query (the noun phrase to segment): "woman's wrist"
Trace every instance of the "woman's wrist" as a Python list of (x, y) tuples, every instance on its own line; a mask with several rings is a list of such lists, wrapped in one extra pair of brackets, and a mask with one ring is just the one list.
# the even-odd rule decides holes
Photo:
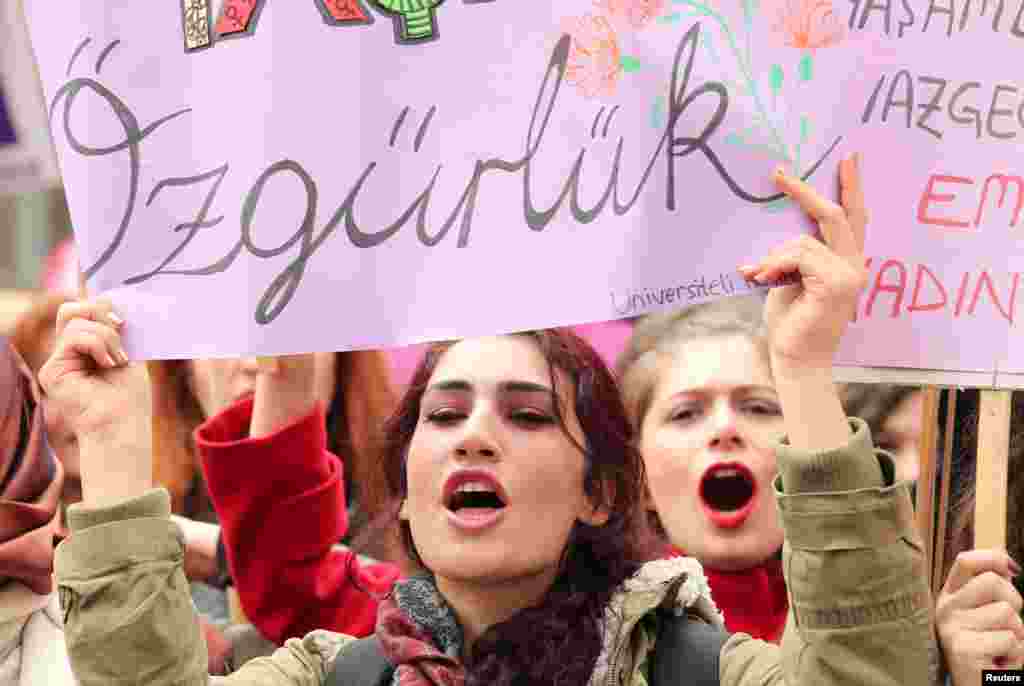
[(311, 359), (307, 360), (305, 356), (275, 358), (276, 364), (269, 369), (262, 370), (257, 379), (250, 430), (250, 437), (260, 438), (274, 433), (312, 412), (316, 408), (315, 368)]
[(838, 449), (848, 444), (851, 437), (851, 429), (834, 381), (832, 367), (796, 365), (773, 357), (772, 362), (773, 378), (781, 406), (790, 445), (796, 448), (813, 452), (823, 452)]
[(148, 419), (101, 432), (84, 433), (78, 436), (83, 501), (90, 506), (106, 506), (139, 496), (153, 488), (153, 470), (151, 428)]
[(218, 576), (218, 567), (217, 548), (220, 531), (220, 526), (192, 520), (172, 514), (172, 519), (183, 532), (185, 539), (185, 566), (186, 576), (191, 580), (201, 581), (207, 583), (212, 583)]

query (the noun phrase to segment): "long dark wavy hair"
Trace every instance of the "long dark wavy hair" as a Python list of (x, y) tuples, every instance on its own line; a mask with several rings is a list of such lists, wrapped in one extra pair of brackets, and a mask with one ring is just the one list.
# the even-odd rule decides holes
[[(468, 686), (506, 686), (525, 684), (582, 686), (588, 682), (602, 648), (604, 612), (613, 592), (656, 551), (642, 512), (643, 465), (632, 439), (632, 431), (615, 380), (598, 354), (582, 339), (569, 330), (555, 329), (512, 334), (532, 340), (548, 362), (552, 387), (558, 390), (556, 370), (562, 370), (572, 385), (575, 407), (555, 409), (564, 431), (566, 413), (573, 410), (583, 430), (584, 445), (577, 444), (585, 457), (584, 491), (598, 504), (611, 512), (607, 523), (596, 528), (577, 521), (570, 533), (555, 582), (539, 605), (527, 608), (485, 632), (475, 644), (466, 664)], [(406, 453), (419, 421), (422, 397), (441, 356), (455, 343), (436, 344), (426, 352), (397, 411), (386, 427), (385, 466), (389, 488), (399, 503), (406, 496)], [(425, 569), (406, 521), (397, 524), (404, 550), (415, 567)]]

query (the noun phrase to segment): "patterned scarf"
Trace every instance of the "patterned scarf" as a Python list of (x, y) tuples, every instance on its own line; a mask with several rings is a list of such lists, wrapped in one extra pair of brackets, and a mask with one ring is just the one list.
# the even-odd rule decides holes
[(376, 629), (385, 656), (396, 667), (391, 686), (463, 686), (465, 682), (465, 669), (460, 659), (463, 641), (462, 631), (452, 610), (438, 590), (432, 577), (424, 575), (413, 577), (397, 583), (392, 594), (380, 604)]

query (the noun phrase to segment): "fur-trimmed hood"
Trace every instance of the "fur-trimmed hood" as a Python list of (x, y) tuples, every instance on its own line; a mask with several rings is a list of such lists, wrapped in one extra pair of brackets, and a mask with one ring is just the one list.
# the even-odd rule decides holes
[(591, 686), (603, 686), (610, 683), (637, 683), (633, 680), (622, 679), (625, 674), (633, 674), (654, 645), (655, 638), (637, 630), (642, 618), (658, 609), (670, 610), (679, 616), (690, 614), (724, 630), (724, 618), (712, 599), (710, 588), (702, 567), (696, 559), (689, 557), (673, 557), (648, 562), (634, 575), (625, 581), (619, 591), (615, 593), (606, 609), (606, 619), (603, 649), (590, 681)]

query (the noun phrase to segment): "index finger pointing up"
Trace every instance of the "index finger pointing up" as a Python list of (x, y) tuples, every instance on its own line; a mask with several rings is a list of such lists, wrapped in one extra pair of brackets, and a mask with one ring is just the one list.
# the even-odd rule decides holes
[(842, 205), (846, 212), (858, 251), (863, 253), (868, 216), (860, 172), (860, 156), (857, 152), (849, 159), (842, 162), (839, 169), (840, 197)]
[[(818, 223), (825, 243), (837, 254), (845, 258), (855, 258), (861, 254), (862, 248), (858, 241), (844, 207), (823, 196), (809, 184), (780, 170), (775, 175), (776, 183), (783, 192), (795, 201)], [(844, 172), (842, 167), (851, 165), (849, 161), (845, 161), (840, 164), (840, 179), (842, 180)]]

